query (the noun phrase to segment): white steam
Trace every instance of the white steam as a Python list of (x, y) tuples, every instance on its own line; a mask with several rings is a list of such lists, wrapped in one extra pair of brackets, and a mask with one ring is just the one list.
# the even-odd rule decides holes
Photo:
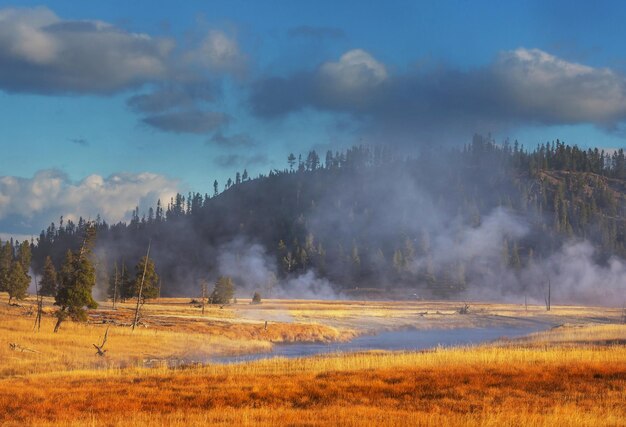
[(234, 280), (236, 287), (236, 294), (245, 297), (251, 297), (254, 292), (260, 292), (263, 297), (306, 299), (335, 299), (339, 296), (335, 291), (331, 282), (326, 279), (318, 277), (314, 271), (308, 270), (298, 275), (282, 281), (278, 280), (278, 269), (275, 258), (267, 253), (264, 247), (257, 243), (251, 243), (244, 238), (240, 237), (220, 247), (218, 258), (218, 275), (230, 276)]

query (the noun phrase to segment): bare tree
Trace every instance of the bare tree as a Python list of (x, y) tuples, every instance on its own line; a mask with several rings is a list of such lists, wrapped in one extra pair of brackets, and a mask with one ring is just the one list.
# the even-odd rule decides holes
[(37, 311), (33, 331), (37, 332), (40, 330), (43, 307), (43, 296), (40, 291), (37, 279), (36, 273), (34, 276), (36, 293)]
[(143, 287), (148, 263), (151, 244), (151, 240), (150, 239), (148, 246), (142, 277), (140, 284), (139, 291), (137, 296), (137, 300), (134, 317), (134, 320), (132, 324), (132, 330), (134, 331), (139, 319), (139, 313), (142, 296), (143, 291)]
[(201, 295), (202, 315), (206, 314), (205, 313), (205, 308), (207, 296), (207, 289), (208, 283), (205, 281), (203, 281), (201, 287), (202, 297)]
[(116, 305), (118, 289), (118, 270), (117, 261), (115, 264), (114, 288), (113, 299), (112, 309), (114, 310), (116, 309)]
[(108, 335), (108, 331), (109, 329), (107, 326), (107, 328), (104, 335), (102, 343), (100, 345), (94, 344), (92, 345), (96, 348), (97, 352), (96, 354), (100, 356), (104, 356), (107, 351), (108, 350), (104, 350), (103, 348), (106, 343)]

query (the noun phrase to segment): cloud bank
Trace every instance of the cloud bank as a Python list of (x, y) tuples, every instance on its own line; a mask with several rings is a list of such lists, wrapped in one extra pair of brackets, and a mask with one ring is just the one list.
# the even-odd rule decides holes
[(37, 172), (32, 178), (23, 178), (11, 176), (0, 176), (0, 225), (1, 231), (31, 231), (63, 216), (68, 219), (76, 220), (80, 217), (94, 219), (98, 214), (111, 223), (128, 219), (133, 209), (138, 206), (142, 212), (154, 205), (159, 198), (166, 203), (178, 190), (179, 182), (154, 173), (117, 173), (106, 177), (91, 175), (77, 182), (73, 182), (66, 174), (57, 170), (45, 170)]
[(169, 66), (168, 62), (174, 46), (171, 40), (163, 38), (154, 38), (148, 35), (128, 32), (105, 22), (92, 20), (77, 21), (60, 19), (55, 13), (44, 7), (30, 9), (0, 9), (0, 88), (9, 92), (24, 92), (50, 94), (108, 94), (139, 86), (147, 82), (163, 79), (167, 75)]
[(589, 123), (605, 130), (613, 130), (626, 119), (626, 78), (619, 72), (606, 68), (596, 68), (562, 59), (538, 49), (519, 49), (502, 52), (488, 65), (477, 69), (461, 70), (447, 65), (427, 66), (402, 73), (391, 73), (387, 66), (365, 50), (357, 49), (346, 52), (336, 61), (323, 62), (316, 69), (296, 73), (286, 77), (266, 77), (255, 82), (250, 97), (250, 108), (257, 117), (273, 119), (309, 108), (324, 111), (348, 113), (368, 127), (369, 131), (391, 136), (401, 133), (416, 135), (449, 131), (462, 135), (485, 131), (497, 131), (523, 125), (555, 125)]
[(106, 22), (95, 20), (63, 20), (47, 7), (0, 9), (0, 90), (48, 95), (89, 95), (106, 96), (128, 90), (144, 90), (144, 92), (130, 97), (126, 102), (133, 112), (143, 115), (142, 122), (158, 130), (177, 133), (206, 134), (227, 123), (226, 114), (209, 107), (219, 93), (215, 80), (227, 75), (242, 76), (246, 71), (247, 57), (241, 50), (235, 38), (218, 29), (210, 29), (203, 38), (185, 47), (177, 46), (173, 39), (128, 31)]

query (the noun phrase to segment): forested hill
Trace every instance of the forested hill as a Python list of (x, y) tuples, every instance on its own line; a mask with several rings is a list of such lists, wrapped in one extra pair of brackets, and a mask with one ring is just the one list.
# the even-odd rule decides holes
[[(469, 290), (507, 281), (508, 291), (526, 292), (534, 278), (527, 271), (554, 269), (561, 273), (563, 266), (551, 266), (563, 251), (582, 241), (596, 250), (587, 254), (599, 268), (626, 258), (626, 160), (623, 150), (608, 153), (595, 149), (584, 150), (555, 141), (527, 151), (516, 144), (499, 144), (478, 135), (463, 149), (423, 151), (419, 156), (405, 157), (385, 147), (355, 147), (343, 153), (326, 153), (322, 160), (316, 152), (286, 158), (285, 168), (251, 180), (244, 171), (219, 192), (217, 181), (208, 193), (180, 195), (168, 202), (162, 201), (147, 213), (136, 212), (130, 222), (111, 225), (98, 220), (96, 251), (99, 278), (103, 283), (115, 263), (134, 266), (152, 239), (152, 256), (162, 280), (162, 295), (198, 295), (200, 280), (212, 280), (220, 274), (231, 274), (239, 288), (260, 289), (270, 294), (272, 285), (289, 286), (304, 277), (318, 282), (326, 278), (329, 286), (345, 295), (390, 292), (399, 289), (429, 296), (458, 296)], [(33, 248), (33, 263), (40, 272), (47, 254), (59, 268), (66, 250), (79, 247), (86, 224), (81, 220), (77, 225), (69, 221), (44, 230)]]

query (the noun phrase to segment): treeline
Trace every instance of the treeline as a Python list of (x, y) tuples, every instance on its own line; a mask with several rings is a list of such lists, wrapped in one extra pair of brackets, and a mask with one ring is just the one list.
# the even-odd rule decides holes
[(31, 263), (31, 245), (27, 240), (21, 243), (11, 240), (4, 243), (0, 242), (0, 292), (7, 292), (9, 296), (9, 304), (14, 299), (21, 299), (25, 296), (30, 283), (31, 278), (29, 274)]
[[(339, 285), (346, 292), (357, 287), (388, 288), (399, 284), (443, 296), (464, 290), (470, 276), (479, 274), (472, 263), (460, 260), (442, 262), (434, 258), (433, 243), (441, 231), (435, 220), (466, 227), (479, 227), (486, 216), (499, 206), (524, 217), (531, 229), (523, 238), (505, 237), (500, 244), (502, 266), (518, 270), (531, 262), (550, 256), (564, 241), (576, 237), (588, 239), (598, 248), (600, 261), (611, 256), (626, 257), (624, 198), (626, 191), (626, 163), (623, 149), (610, 153), (595, 149), (585, 150), (556, 141), (528, 150), (516, 143), (496, 144), (491, 138), (478, 136), (461, 149), (426, 150), (416, 156), (404, 156), (389, 148), (358, 146), (343, 152), (327, 152), (322, 159), (315, 150), (303, 156), (288, 155), (286, 167), (251, 180), (246, 171), (227, 182), (222, 193), (216, 180), (211, 193), (179, 194), (164, 205), (161, 200), (144, 214), (135, 209), (130, 222), (111, 225), (99, 219), (95, 223), (99, 240), (94, 251), (97, 271), (103, 272), (101, 281), (109, 283), (114, 270), (140, 259), (150, 239), (162, 281), (159, 289), (162, 295), (198, 295), (199, 281), (216, 278), (223, 246), (242, 236), (250, 243), (261, 243), (277, 267), (278, 279), (293, 277), (311, 270)], [(33, 248), (35, 271), (42, 272), (47, 255), (59, 267), (66, 251), (78, 247), (86, 222), (61, 221), (43, 230)], [(250, 283), (250, 288), (270, 289), (269, 283)]]

